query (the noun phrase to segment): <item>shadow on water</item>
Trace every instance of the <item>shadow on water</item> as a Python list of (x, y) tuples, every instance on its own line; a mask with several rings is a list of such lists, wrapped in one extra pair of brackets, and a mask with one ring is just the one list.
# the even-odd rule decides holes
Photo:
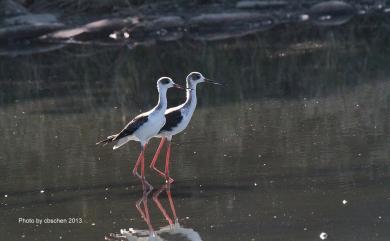
[[(127, 227), (149, 230), (133, 206), (142, 192), (142, 187), (129, 171), (137, 157), (139, 145), (129, 145), (114, 152), (109, 148), (95, 147), (96, 140), (121, 128), (132, 116), (152, 106), (156, 100), (155, 79), (162, 75), (169, 75), (181, 83), (189, 71), (199, 70), (209, 77), (226, 83), (224, 88), (200, 87), (198, 108), (188, 128), (174, 139), (172, 146), (172, 174), (177, 183), (171, 187), (180, 226), (195, 229), (204, 240), (314, 240), (325, 231), (331, 240), (388, 241), (390, 182), (389, 161), (390, 63), (388, 31), (370, 19), (333, 28), (293, 27), (280, 26), (267, 33), (233, 41), (208, 43), (168, 43), (131, 51), (116, 48), (68, 47), (48, 53), (10, 58), (0, 57), (0, 128), (3, 134), (0, 143), (0, 230), (5, 240), (102, 240), (105, 235)], [(22, 224), (17, 221), (21, 218), (83, 218), (80, 224)], [(149, 200), (150, 217), (157, 233), (166, 225), (166, 220), (150, 197)], [(175, 105), (183, 100), (182, 92), (169, 91), (170, 104)], [(149, 161), (159, 141), (153, 140), (146, 155)], [(156, 186), (162, 180), (148, 172), (148, 179)]]

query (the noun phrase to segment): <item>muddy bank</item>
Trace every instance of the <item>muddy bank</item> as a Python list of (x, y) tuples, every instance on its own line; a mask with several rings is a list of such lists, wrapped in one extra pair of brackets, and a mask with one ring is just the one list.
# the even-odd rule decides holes
[[(141, 2), (125, 5), (120, 1), (106, 2), (102, 1), (92, 6), (88, 1), (82, 1), (77, 6), (70, 0), (67, 5), (42, 4), (46, 1), (23, 1), (7, 0), (2, 3), (2, 19), (0, 23), (0, 55), (17, 55), (27, 53), (50, 51), (57, 48), (50, 45), (65, 46), (69, 44), (81, 44), (111, 46), (125, 46), (132, 48), (142, 45), (151, 45), (159, 42), (185, 40), (198, 41), (215, 41), (242, 37), (271, 29), (277, 25), (286, 24), (308, 24), (321, 28), (342, 25), (355, 18), (376, 18), (385, 25), (389, 26), (390, 9), (385, 3), (353, 1), (260, 1), (202, 1), (182, 2), (174, 3), (153, 1), (146, 3)], [(33, 44), (35, 49), (31, 51), (25, 51), (25, 47)], [(24, 51), (18, 51), (16, 46), (24, 46)], [(42, 49), (36, 48), (38, 42)]]

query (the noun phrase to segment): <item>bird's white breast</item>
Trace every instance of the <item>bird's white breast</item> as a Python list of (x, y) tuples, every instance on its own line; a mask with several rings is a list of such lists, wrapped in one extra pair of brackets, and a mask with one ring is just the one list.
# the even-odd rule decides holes
[(176, 127), (172, 128), (171, 134), (174, 135), (175, 135), (181, 132), (186, 129), (191, 119), (193, 112), (190, 112), (184, 110), (184, 108), (181, 112), (183, 116), (183, 118), (179, 124)]
[(147, 141), (154, 136), (157, 135), (160, 130), (164, 125), (166, 121), (164, 114), (159, 111), (158, 112), (156, 111), (157, 112), (152, 112), (148, 117), (148, 121), (141, 126), (137, 131), (135, 131), (134, 135), (138, 140), (143, 141)]

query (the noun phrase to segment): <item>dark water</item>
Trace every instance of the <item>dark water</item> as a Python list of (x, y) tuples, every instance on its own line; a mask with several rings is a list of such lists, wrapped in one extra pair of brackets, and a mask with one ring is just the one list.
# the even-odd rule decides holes
[[(119, 234), (121, 229), (149, 230), (148, 226), (135, 207), (136, 202), (142, 198), (142, 184), (129, 172), (138, 155), (139, 147), (135, 142), (115, 151), (93, 145), (96, 141), (118, 130), (136, 114), (153, 106), (156, 101), (155, 79), (166, 74), (182, 84), (187, 73), (193, 70), (201, 71), (205, 76), (227, 83), (222, 87), (201, 85), (198, 90), (199, 104), (189, 128), (173, 139), (171, 175), (177, 180), (170, 189), (181, 228), (166, 229), (161, 236), (168, 240), (179, 240), (184, 236), (172, 233), (187, 232), (202, 240), (319, 240), (322, 232), (328, 235), (327, 240), (389, 240), (390, 208), (390, 67), (390, 56), (388, 32), (378, 24), (352, 23), (335, 29), (314, 29), (309, 26), (299, 29), (280, 27), (265, 34), (238, 40), (205, 44), (199, 43), (176, 43), (132, 50), (89, 46), (72, 46), (51, 53), (13, 58), (0, 57), (0, 127), (2, 137), (0, 141), (0, 240), (102, 240), (111, 233)], [(156, 189), (146, 197), (152, 228), (156, 230), (169, 225), (152, 197), (164, 182), (148, 170), (148, 178)], [(18, 218), (74, 218), (75, 224), (20, 224)], [(184, 93), (170, 89), (169, 98), (171, 105), (181, 103)], [(159, 199), (172, 218), (168, 197), (163, 188)], [(149, 146), (146, 157), (150, 160), (158, 142), (155, 138)]]

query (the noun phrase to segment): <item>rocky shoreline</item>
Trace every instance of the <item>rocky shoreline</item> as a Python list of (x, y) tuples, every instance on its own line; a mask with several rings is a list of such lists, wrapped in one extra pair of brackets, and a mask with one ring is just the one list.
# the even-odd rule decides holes
[[(141, 5), (136, 7), (117, 9), (114, 13), (110, 12), (101, 15), (69, 16), (44, 12), (33, 12), (16, 1), (6, 0), (2, 4), (2, 19), (0, 23), (0, 55), (7, 55), (30, 54), (30, 53), (51, 51), (70, 44), (88, 44), (110, 46), (127, 46), (131, 48), (142, 45), (151, 45), (159, 42), (174, 41), (185, 39), (195, 41), (213, 41), (237, 38), (268, 30), (280, 24), (309, 24), (321, 27), (325, 27), (343, 25), (355, 17), (378, 16), (388, 19), (390, 18), (390, 7), (376, 1), (361, 3), (363, 1), (301, 1), (294, 3), (279, 0), (271, 1), (252, 1), (244, 0), (226, 3), (195, 4), (182, 6), (177, 5), (173, 6), (165, 3), (150, 5)], [(28, 51), (18, 51), (15, 47), (20, 45), (33, 47)]]

